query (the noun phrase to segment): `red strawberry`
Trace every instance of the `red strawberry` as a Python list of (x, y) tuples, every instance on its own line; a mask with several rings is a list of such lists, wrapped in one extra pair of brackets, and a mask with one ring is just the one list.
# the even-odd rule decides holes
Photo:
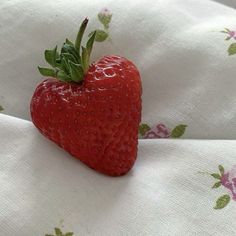
[(38, 85), (31, 100), (31, 116), (34, 124), (42, 134), (56, 143), (77, 158), (92, 168), (107, 175), (116, 176), (122, 175), (128, 172), (132, 167), (136, 159), (137, 154), (138, 134), (138, 126), (140, 122), (141, 114), (141, 82), (139, 72), (132, 62), (120, 56), (106, 56), (89, 66), (88, 62), (94, 39), (96, 32), (89, 38), (86, 48), (82, 47), (82, 57), (80, 54), (80, 44), (84, 30), (88, 22), (87, 18), (82, 24), (74, 46), (69, 40), (64, 44), (60, 55), (55, 50), (45, 50), (45, 58), (54, 69), (39, 68), (40, 72), (46, 76), (51, 76), (55, 78), (48, 78)]

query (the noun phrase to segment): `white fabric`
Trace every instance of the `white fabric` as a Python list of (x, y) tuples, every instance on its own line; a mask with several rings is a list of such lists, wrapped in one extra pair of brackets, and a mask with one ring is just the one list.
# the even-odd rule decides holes
[[(224, 35), (218, 32), (226, 27), (235, 29), (235, 10), (207, 0), (161, 0), (157, 1), (131, 0), (110, 1), (106, 0), (60, 0), (56, 1), (2, 0), (0, 4), (0, 50), (1, 54), (0, 67), (0, 104), (5, 108), (4, 113), (29, 120), (29, 102), (35, 87), (42, 79), (37, 70), (37, 65), (44, 65), (43, 52), (45, 48), (51, 48), (62, 43), (66, 37), (74, 39), (80, 21), (87, 15), (90, 19), (89, 31), (98, 26), (96, 16), (98, 10), (105, 6), (112, 10), (114, 15), (111, 26), (112, 43), (97, 44), (93, 56), (94, 60), (105, 54), (113, 53), (122, 55), (132, 60), (140, 70), (143, 82), (143, 121), (153, 125), (160, 121), (171, 128), (181, 123), (188, 125), (184, 138), (236, 139), (235, 57), (227, 57), (228, 43), (224, 41)], [(236, 203), (231, 197), (231, 201), (224, 209), (218, 210), (213, 209), (216, 199), (224, 194), (232, 194), (225, 188), (210, 189), (216, 180), (208, 174), (203, 174), (198, 172), (217, 172), (218, 165), (223, 165), (227, 170), (234, 169), (236, 152), (235, 148), (236, 140), (174, 140), (170, 139), (154, 140), (140, 140), (137, 162), (131, 172), (125, 176), (117, 178), (106, 177), (90, 169), (39, 134), (30, 121), (0, 114), (0, 236), (26, 236), (52, 234), (54, 227), (59, 226), (64, 232), (73, 231), (75, 236), (209, 236), (233, 236), (236, 231), (235, 219)], [(231, 171), (230, 180), (236, 173)]]
[(97, 13), (104, 5), (113, 11), (113, 20), (110, 28), (112, 43), (97, 44), (93, 53), (93, 59), (97, 59), (105, 54), (119, 54), (132, 60), (138, 67), (142, 75), (143, 87), (143, 121), (152, 125), (161, 122), (172, 128), (182, 122), (189, 126), (184, 137), (189, 138), (235, 139), (236, 131), (235, 58), (227, 56), (228, 43), (224, 41), (224, 35), (218, 32), (226, 27), (235, 29), (235, 10), (214, 2), (203, 0), (161, 0), (157, 1), (131, 0), (110, 1), (106, 0), (79, 0), (43, 1), (39, 0), (29, 1), (13, 0), (9, 1), (3, 0), (0, 4), (0, 20), (1, 24), (0, 37), (0, 48), (1, 54), (0, 69), (1, 73), (0, 92), (1, 96), (0, 101), (5, 109), (4, 113), (23, 118), (29, 119), (29, 102), (35, 87), (42, 79), (37, 70), (37, 65), (45, 65), (43, 54), (44, 48), (53, 48), (56, 44), (60, 46), (66, 37), (74, 39), (80, 22), (86, 16), (90, 17), (89, 31), (98, 26)]
[(212, 189), (213, 177), (197, 173), (200, 171), (206, 171), (215, 172), (219, 163), (230, 168), (235, 162), (236, 151), (235, 149), (236, 141), (166, 140), (140, 141), (139, 146), (138, 160), (131, 172), (126, 176), (114, 178), (98, 174), (67, 154), (55, 145), (47, 140), (38, 133), (30, 122), (11, 117), (0, 115), (1, 144), (0, 173), (0, 235), (9, 236), (28, 236), (37, 235), (42, 236), (50, 232), (63, 221), (65, 232), (72, 231), (75, 236), (85, 236), (89, 235), (96, 236), (137, 236), (193, 236), (197, 235), (232, 236), (236, 231), (235, 219), (236, 203), (232, 201), (224, 210), (213, 210), (215, 200), (226, 191)]

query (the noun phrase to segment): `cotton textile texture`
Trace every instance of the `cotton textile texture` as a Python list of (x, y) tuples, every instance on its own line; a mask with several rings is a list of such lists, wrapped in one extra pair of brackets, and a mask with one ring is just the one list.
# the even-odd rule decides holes
[[(0, 50), (2, 54), (0, 62), (0, 103), (4, 108), (4, 114), (0, 114), (0, 235), (9, 236), (36, 236), (53, 235), (54, 227), (59, 227), (64, 232), (73, 232), (75, 236), (216, 236), (232, 236), (236, 234), (235, 216), (236, 208), (236, 131), (236, 119), (235, 72), (236, 56), (228, 56), (227, 49), (230, 43), (224, 40), (226, 36), (219, 32), (225, 28), (235, 30), (236, 10), (208, 0), (109, 1), (105, 0), (61, 0), (57, 1), (1, 0), (0, 5)], [(98, 27), (96, 15), (103, 6), (108, 8), (114, 13), (110, 29), (112, 41), (94, 45), (93, 61), (106, 54), (119, 54), (132, 60), (140, 70), (143, 84), (143, 122), (153, 125), (160, 123), (158, 127), (169, 137), (168, 129), (179, 124), (187, 125), (183, 139), (147, 139), (139, 140), (139, 148), (137, 161), (132, 170), (125, 176), (114, 178), (102, 175), (92, 170), (71, 156), (39, 133), (30, 120), (29, 105), (31, 97), (36, 86), (42, 79), (37, 70), (38, 65), (44, 66), (43, 51), (63, 43), (66, 37), (74, 41), (80, 21), (87, 16), (90, 20), (88, 32)]]
[(1, 190), (0, 195), (0, 235), (9, 236), (26, 236), (37, 235), (41, 236), (49, 232), (63, 220), (65, 231), (73, 231), (75, 236), (80, 235), (118, 236), (125, 235), (155, 236), (192, 235), (223, 235), (232, 236), (236, 230), (235, 221), (236, 202), (230, 202), (228, 206), (221, 210), (212, 209), (219, 194), (224, 194), (223, 190), (212, 190), (213, 178), (197, 172), (206, 170), (214, 172), (220, 162), (229, 167), (235, 163), (235, 149), (236, 141), (178, 140), (142, 140), (139, 144), (139, 158), (132, 171), (125, 176), (117, 178), (107, 177), (93, 171), (75, 159), (47, 140), (38, 133), (30, 122), (11, 117), (0, 115), (1, 144), (0, 175)]

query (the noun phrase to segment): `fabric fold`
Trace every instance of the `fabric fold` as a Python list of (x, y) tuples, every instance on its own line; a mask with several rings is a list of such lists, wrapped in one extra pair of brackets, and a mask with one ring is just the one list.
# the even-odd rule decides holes
[[(214, 140), (180, 140), (174, 139), (140, 140), (139, 145), (138, 159), (134, 167), (127, 175), (117, 178), (108, 177), (97, 173), (86, 166), (43, 137), (30, 122), (0, 114), (1, 157), (0, 162), (0, 216), (1, 234), (7, 236), (17, 235), (21, 236), (32, 235), (44, 235), (52, 231), (55, 226), (60, 227), (63, 219), (63, 229), (74, 232), (74, 235), (183, 235), (231, 235), (235, 232), (234, 215), (236, 204), (229, 188), (222, 186), (218, 189), (211, 188), (215, 180), (210, 174), (216, 172), (219, 164), (225, 167), (225, 174), (235, 163), (236, 152), (235, 147), (236, 141)], [(223, 195), (229, 195), (231, 200), (225, 208), (220, 210), (214, 209), (217, 199)]]

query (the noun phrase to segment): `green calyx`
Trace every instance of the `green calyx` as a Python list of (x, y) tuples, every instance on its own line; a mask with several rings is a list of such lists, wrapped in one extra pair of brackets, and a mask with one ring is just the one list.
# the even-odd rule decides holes
[(75, 82), (79, 83), (82, 82), (84, 77), (87, 72), (89, 67), (90, 57), (94, 42), (95, 41), (96, 31), (91, 34), (87, 42), (85, 47), (81, 46), (82, 39), (88, 22), (87, 17), (82, 23), (76, 38), (75, 43), (73, 43), (67, 38), (61, 49), (60, 55), (57, 51), (57, 46), (51, 50), (45, 50), (44, 55), (45, 55), (45, 59), (51, 68), (38, 67), (40, 73), (44, 76), (51, 76), (56, 78), (62, 81), (69, 82)]

